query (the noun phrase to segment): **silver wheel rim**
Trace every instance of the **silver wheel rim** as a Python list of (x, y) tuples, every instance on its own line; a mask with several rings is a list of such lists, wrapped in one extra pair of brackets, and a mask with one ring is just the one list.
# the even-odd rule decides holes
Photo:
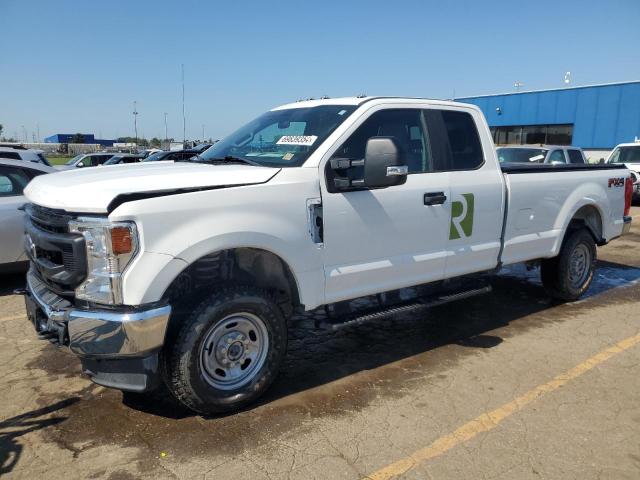
[(265, 363), (269, 346), (268, 332), (265, 324), (258, 316), (245, 312), (232, 314), (226, 317), (209, 329), (201, 346), (199, 356), (201, 370), (206, 381), (215, 388), (223, 390), (230, 390), (239, 388), (252, 381), (257, 373)]
[(569, 281), (572, 287), (577, 288), (581, 288), (589, 276), (591, 263), (591, 253), (587, 246), (579, 243), (573, 251), (569, 260)]

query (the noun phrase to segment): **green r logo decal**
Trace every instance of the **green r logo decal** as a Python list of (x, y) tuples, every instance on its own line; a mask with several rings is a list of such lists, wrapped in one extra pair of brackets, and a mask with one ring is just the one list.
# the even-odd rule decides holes
[(449, 240), (453, 240), (465, 237), (471, 237), (473, 230), (474, 204), (474, 195), (471, 193), (462, 194), (460, 201), (452, 201), (451, 219)]

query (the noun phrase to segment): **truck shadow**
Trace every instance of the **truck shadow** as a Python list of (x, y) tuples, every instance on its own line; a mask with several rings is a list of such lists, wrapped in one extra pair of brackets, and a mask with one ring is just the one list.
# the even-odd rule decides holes
[(65, 421), (69, 417), (55, 417), (51, 418), (47, 415), (68, 407), (79, 401), (79, 397), (73, 397), (55, 403), (46, 407), (31, 411), (0, 422), (0, 476), (8, 473), (12, 471), (19, 461), (23, 450), (23, 447), (18, 439), (26, 434), (49, 427), (57, 425)]
[[(532, 328), (544, 328), (544, 324), (565, 321), (582, 308), (593, 308), (581, 301), (571, 304), (571, 309), (555, 309), (561, 303), (550, 299), (542, 287), (537, 270), (529, 271), (524, 267), (509, 267), (492, 279), (493, 293), (418, 312), (400, 315), (391, 319), (344, 329), (336, 332), (315, 329), (315, 322), (325, 317), (324, 309), (320, 309), (296, 316), (289, 331), (288, 351), (280, 374), (265, 396), (248, 410), (363, 372), (370, 371), (385, 365), (449, 345), (459, 346), (463, 350), (460, 355), (477, 353), (496, 346), (513, 336)], [(602, 294), (611, 290), (640, 280), (640, 268), (600, 260), (593, 284), (586, 298)], [(177, 407), (167, 393), (154, 396), (124, 395), (124, 402), (129, 407), (161, 417), (182, 418), (194, 415), (187, 410)], [(501, 330), (499, 335), (491, 332), (504, 326), (510, 326), (509, 330)]]

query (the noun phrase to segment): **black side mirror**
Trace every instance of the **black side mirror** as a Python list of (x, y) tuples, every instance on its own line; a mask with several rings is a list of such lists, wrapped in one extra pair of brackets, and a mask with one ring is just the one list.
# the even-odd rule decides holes
[(408, 165), (403, 165), (399, 149), (395, 140), (391, 137), (372, 137), (367, 142), (365, 154), (364, 169), (364, 185), (368, 188), (382, 188), (390, 186), (405, 184), (408, 172)]

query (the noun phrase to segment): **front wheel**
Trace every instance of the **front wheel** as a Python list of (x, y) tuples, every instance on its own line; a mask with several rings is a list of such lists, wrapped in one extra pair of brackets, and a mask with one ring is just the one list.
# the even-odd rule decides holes
[(167, 385), (178, 400), (194, 411), (205, 414), (219, 413), (236, 410), (254, 401), (269, 387), (276, 375), (286, 350), (287, 340), (286, 322), (281, 310), (266, 291), (249, 285), (224, 289), (210, 296), (199, 305), (180, 327), (179, 332), (167, 355), (166, 374)]
[(577, 300), (589, 287), (593, 279), (597, 255), (595, 242), (591, 234), (585, 228), (569, 232), (563, 243), (559, 255), (555, 258), (544, 260), (541, 266), (541, 277), (543, 284), (547, 291), (552, 297), (567, 301)]

